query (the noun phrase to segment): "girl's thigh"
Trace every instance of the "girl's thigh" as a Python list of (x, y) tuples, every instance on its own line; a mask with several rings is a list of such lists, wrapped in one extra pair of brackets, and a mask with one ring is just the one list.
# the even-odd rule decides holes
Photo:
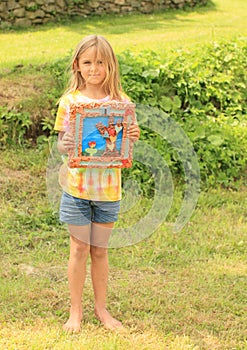
[(91, 237), (90, 244), (97, 247), (104, 248), (108, 248), (108, 243), (114, 224), (113, 222), (103, 223), (99, 223), (93, 222), (91, 228)]
[(90, 244), (91, 228), (91, 224), (85, 225), (82, 226), (69, 224), (68, 227), (68, 229), (70, 233), (70, 235), (74, 237), (80, 241), (86, 243), (86, 244)]

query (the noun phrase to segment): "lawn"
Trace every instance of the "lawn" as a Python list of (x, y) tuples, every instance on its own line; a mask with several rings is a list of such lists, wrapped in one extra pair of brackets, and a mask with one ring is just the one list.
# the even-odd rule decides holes
[(231, 38), (237, 36), (246, 36), (247, 32), (246, 18), (247, 8), (247, 2), (244, 0), (233, 1), (229, 0), (217, 0), (205, 7), (199, 8), (194, 11), (190, 10), (185, 11), (168, 11), (148, 15), (110, 16), (92, 18), (80, 19), (71, 23), (46, 25), (43, 27), (38, 27), (32, 30), (24, 30), (0, 32), (0, 45), (1, 49), (0, 64), (0, 69), (12, 68), (13, 66), (21, 64), (41, 64), (50, 60), (62, 57), (75, 47), (78, 41), (84, 36), (89, 34), (96, 33), (106, 36), (112, 44), (116, 52), (120, 52), (128, 48), (136, 52), (146, 49), (151, 49), (165, 55), (170, 48), (190, 47), (216, 40)]
[(105, 331), (93, 317), (93, 294), (88, 271), (88, 278), (86, 282), (84, 302), (84, 320), (81, 334), (70, 336), (63, 333), (61, 327), (68, 314), (68, 297), (66, 271), (68, 255), (68, 231), (58, 223), (57, 213), (48, 201), (45, 178), (47, 153), (31, 150), (3, 151), (0, 171), (1, 195), (0, 203), (1, 211), (1, 232), (0, 303), (1, 309), (0, 348), (7, 349), (126, 349), (247, 349), (246, 328), (247, 267), (246, 262), (246, 200), (247, 190), (243, 187), (238, 193), (217, 188), (201, 193), (197, 207), (190, 221), (181, 232), (173, 233), (172, 224), (176, 218), (178, 201), (174, 199), (172, 212), (161, 226), (146, 239), (132, 246), (115, 249), (110, 249), (111, 272), (109, 286), (109, 308), (113, 314), (122, 320), (126, 328), (124, 333), (117, 334)]
[[(93, 293), (88, 271), (84, 301), (84, 318), (81, 334), (67, 335), (60, 329), (68, 316), (69, 303), (66, 271), (69, 249), (68, 231), (59, 222), (56, 207), (49, 202), (46, 183), (46, 173), (49, 151), (45, 146), (34, 148), (1, 149), (0, 178), (1, 195), (0, 200), (1, 217), (0, 224), (0, 349), (33, 349), (124, 350), (129, 349), (208, 350), (221, 349), (242, 350), (247, 349), (247, 311), (246, 307), (247, 293), (247, 230), (246, 209), (247, 187), (243, 185), (236, 191), (219, 187), (206, 190), (200, 194), (197, 206), (188, 224), (179, 232), (173, 232), (173, 224), (177, 217), (181, 201), (181, 188), (175, 188), (171, 210), (161, 226), (146, 239), (132, 246), (110, 249), (109, 309), (125, 325), (125, 331), (118, 333), (109, 332), (103, 329), (93, 316)], [(217, 0), (212, 4), (194, 11), (171, 11), (149, 15), (113, 16), (90, 18), (63, 24), (52, 24), (30, 30), (0, 32), (1, 53), (0, 68), (5, 74), (0, 83), (2, 90), (7, 91), (7, 81), (14, 95), (18, 93), (23, 96), (28, 93), (37, 102), (40, 89), (50, 87), (39, 71), (30, 70), (26, 76), (8, 74), (8, 70), (19, 64), (40, 64), (62, 57), (70, 51), (82, 36), (96, 31), (108, 37), (117, 52), (130, 48), (138, 52), (144, 49), (152, 49), (166, 55), (170, 50), (189, 47), (193, 49), (210, 41), (246, 35), (246, 1)], [(139, 202), (138, 213), (145, 212), (152, 203), (152, 199), (146, 198)], [(36, 91), (32, 91), (28, 84), (37, 79)]]

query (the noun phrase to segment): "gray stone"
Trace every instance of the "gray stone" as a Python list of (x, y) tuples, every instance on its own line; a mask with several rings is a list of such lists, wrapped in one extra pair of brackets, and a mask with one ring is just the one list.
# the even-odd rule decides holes
[(29, 12), (28, 14), (28, 18), (32, 20), (36, 19), (37, 18), (41, 18), (45, 17), (45, 12), (39, 9), (40, 10), (38, 10), (34, 12)]
[(19, 0), (19, 4), (24, 7), (28, 6), (28, 5), (30, 1), (28, 0)]
[(61, 8), (64, 8), (65, 7), (65, 3), (64, 0), (56, 0), (57, 5)]
[(5, 3), (0, 3), (0, 17), (3, 18), (3, 16), (7, 11), (7, 4)]
[(33, 1), (29, 2), (31, 1), (28, 2), (26, 7), (29, 8), (37, 8), (37, 4)]
[(37, 18), (33, 20), (32, 19), (32, 24), (40, 24), (44, 23), (43, 18)]
[(13, 0), (9, 0), (7, 4), (8, 4), (8, 10), (13, 10), (17, 8), (20, 8), (21, 7), (20, 4)]
[(102, 15), (106, 13), (117, 13), (121, 15), (122, 13), (137, 12), (150, 13), (155, 10), (173, 8), (181, 8), (186, 5), (192, 7), (199, 3), (204, 4), (208, 2), (208, 0), (103, 0), (86, 0), (82, 1), (68, 0), (0, 0), (0, 10), (1, 26), (9, 25), (27, 26), (33, 23), (43, 23), (54, 19), (56, 15), (59, 18), (63, 18), (66, 16), (84, 16), (96, 13)]
[(116, 6), (112, 5), (108, 8), (107, 13), (116, 13), (114, 14), (120, 13), (121, 9), (119, 6)]
[(134, 7), (139, 7), (140, 5), (140, 1), (136, 0), (130, 0), (125, 2), (127, 3), (127, 4)]
[(126, 4), (125, 0), (115, 0), (114, 3), (118, 5), (125, 5)]
[(48, 17), (43, 18), (42, 20), (44, 24), (47, 23), (51, 22), (52, 20), (53, 18), (54, 20), (54, 16), (52, 17), (51, 15), (48, 19)]
[(128, 6), (122, 6), (121, 9), (121, 13), (130, 13), (132, 11), (132, 7)]
[(90, 7), (92, 7), (94, 9), (98, 8), (100, 5), (101, 4), (97, 1), (90, 1), (89, 3)]
[(25, 16), (25, 9), (23, 8), (18, 8), (20, 9), (15, 9), (13, 12), (14, 16), (18, 18), (26, 17)]
[(144, 13), (151, 13), (153, 10), (153, 4), (149, 2), (144, 3), (143, 1), (141, 8), (140, 6), (140, 10)]
[(49, 19), (53, 19), (54, 17), (54, 15), (47, 13), (46, 12), (44, 19), (45, 22), (49, 21)]
[(15, 19), (14, 25), (21, 27), (27, 27), (31, 26), (32, 22), (27, 18), (19, 18)]
[(53, 5), (45, 5), (47, 6), (43, 6), (43, 10), (46, 12), (51, 13), (55, 13), (56, 11), (56, 7)]

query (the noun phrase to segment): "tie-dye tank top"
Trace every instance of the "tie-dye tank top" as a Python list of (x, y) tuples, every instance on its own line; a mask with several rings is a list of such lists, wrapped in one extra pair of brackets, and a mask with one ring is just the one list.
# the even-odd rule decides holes
[[(64, 163), (60, 169), (59, 178), (60, 185), (64, 191), (73, 196), (79, 198), (98, 201), (116, 201), (121, 199), (121, 169), (113, 168), (107, 168), (103, 169), (99, 168), (69, 168), (67, 165), (67, 158), (63, 156)], [(60, 132), (69, 132), (69, 121), (70, 105), (74, 103), (83, 103), (98, 102), (100, 103), (109, 101), (109, 95), (100, 100), (94, 100), (85, 96), (78, 90), (77, 90), (66, 95), (61, 98), (57, 113), (54, 129)]]

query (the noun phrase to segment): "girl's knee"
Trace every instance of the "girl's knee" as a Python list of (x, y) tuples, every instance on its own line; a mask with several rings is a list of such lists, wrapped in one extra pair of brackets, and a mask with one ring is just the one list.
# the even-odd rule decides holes
[(90, 245), (89, 244), (79, 240), (72, 236), (71, 237), (70, 254), (78, 256), (83, 256), (87, 257), (89, 253), (90, 249)]
[(103, 258), (107, 257), (108, 253), (108, 252), (107, 248), (104, 248), (96, 246), (91, 246), (90, 249), (91, 258), (93, 259), (94, 258)]

